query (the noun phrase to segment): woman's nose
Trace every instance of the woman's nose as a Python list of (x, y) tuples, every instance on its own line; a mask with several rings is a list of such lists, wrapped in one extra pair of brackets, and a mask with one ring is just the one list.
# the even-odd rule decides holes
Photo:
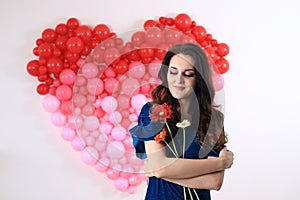
[(184, 78), (182, 74), (180, 73), (178, 73), (176, 77), (176, 82), (179, 83), (184, 83)]

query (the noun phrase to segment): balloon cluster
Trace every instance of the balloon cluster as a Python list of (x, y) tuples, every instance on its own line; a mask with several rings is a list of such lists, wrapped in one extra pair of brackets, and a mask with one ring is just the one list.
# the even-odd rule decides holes
[(181, 13), (174, 18), (160, 17), (158, 21), (154, 20), (145, 20), (143, 29), (132, 33), (129, 41), (125, 42), (122, 36), (114, 34), (106, 24), (97, 24), (94, 28), (84, 25), (80, 25), (77, 18), (69, 18), (66, 23), (58, 24), (55, 29), (46, 28), (42, 33), (42, 37), (36, 40), (36, 46), (33, 50), (34, 55), (38, 56), (38, 59), (29, 61), (27, 65), (27, 72), (31, 75), (36, 77), (40, 83), (37, 87), (37, 92), (45, 97), (42, 103), (44, 109), (51, 113), (51, 122), (56, 126), (61, 127), (61, 135), (63, 139), (70, 142), (73, 149), (80, 152), (82, 161), (87, 164), (94, 167), (97, 171), (105, 173), (108, 178), (114, 180), (114, 185), (116, 189), (132, 194), (136, 192), (136, 188), (145, 178), (143, 171), (143, 162), (137, 158), (136, 159), (131, 137), (128, 131), (136, 123), (141, 107), (151, 99), (151, 92), (160, 82), (157, 76), (163, 57), (169, 48), (178, 43), (198, 43), (205, 50), (211, 61), (214, 70), (213, 79), (216, 91), (223, 89), (224, 81), (221, 75), (228, 71), (229, 63), (224, 57), (229, 53), (229, 47), (224, 43), (219, 43), (208, 34), (204, 27), (197, 25), (187, 14)]

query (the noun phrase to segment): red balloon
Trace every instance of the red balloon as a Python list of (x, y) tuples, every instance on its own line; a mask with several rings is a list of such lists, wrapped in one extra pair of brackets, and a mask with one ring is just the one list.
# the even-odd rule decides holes
[(104, 60), (108, 66), (109, 65), (112, 64), (113, 61), (116, 61), (117, 58), (119, 58), (120, 54), (117, 48), (109, 48), (111, 49), (106, 49), (104, 53), (104, 57), (103, 55)]
[(215, 67), (214, 65), (215, 68), (215, 71), (220, 74), (222, 74), (226, 73), (229, 69), (229, 63), (226, 59), (222, 58), (218, 59), (215, 63)]
[(68, 37), (64, 36), (59, 36), (55, 41), (55, 45), (58, 49), (63, 50), (67, 49), (66, 48), (66, 44), (68, 40)]
[(93, 52), (92, 58), (93, 56), (93, 61), (97, 63), (101, 63), (104, 62), (103, 55), (104, 57), (104, 50), (100, 48), (96, 48)]
[(39, 84), (37, 87), (37, 91), (40, 95), (44, 95), (48, 93), (49, 91), (49, 86), (45, 84), (41, 83), (43, 84)]
[(61, 56), (62, 53), (60, 49), (57, 48), (53, 50), (53, 56), (57, 57)]
[(115, 64), (113, 68), (114, 68), (114, 71), (118, 74), (126, 74), (124, 73), (128, 72), (129, 68), (129, 66), (127, 62), (123, 60), (121, 60)]
[(133, 45), (138, 46), (140, 46), (143, 42), (144, 44), (145, 38), (145, 32), (139, 32), (141, 31), (137, 32), (136, 32), (132, 35), (131, 40)]
[(159, 16), (159, 21), (161, 24), (165, 24), (166, 22), (166, 17), (161, 16), (160, 18)]
[(83, 50), (84, 46), (84, 44), (82, 40), (83, 39), (81, 39), (78, 37), (72, 37), (70, 38), (69, 38), (66, 44), (67, 48), (67, 50), (71, 52), (72, 53), (79, 53)]
[(220, 57), (224, 57), (224, 56), (228, 55), (229, 51), (229, 46), (227, 44), (223, 43), (219, 43), (217, 46), (217, 52)]
[(110, 29), (104, 24), (100, 24), (96, 26), (93, 31), (94, 33), (94, 35), (98, 41), (102, 41), (108, 38), (109, 36), (110, 38)]
[(38, 76), (38, 80), (39, 82), (43, 82), (47, 80), (49, 78), (47, 74), (39, 74)]
[(107, 49), (116, 47), (115, 40), (111, 38), (109, 38), (105, 40), (104, 39), (103, 44), (104, 48), (106, 48)]
[(166, 53), (169, 48), (169, 46), (167, 44), (163, 43), (159, 44), (155, 49), (155, 53), (154, 51), (155, 58), (156, 57), (160, 60), (162, 60), (164, 57)]
[(147, 30), (149, 28), (154, 27), (158, 27), (158, 23), (156, 21), (152, 20), (146, 20), (144, 24), (144, 29)]
[(67, 25), (60, 23), (62, 24), (58, 24), (55, 29), (56, 33), (60, 35), (66, 35), (68, 33), (68, 29)]
[(200, 26), (196, 26), (192, 28), (191, 33), (195, 36), (196, 40), (200, 43), (206, 39), (206, 29), (204, 27)]
[(36, 45), (38, 45), (38, 46), (44, 43), (43, 39), (39, 38), (36, 40)]
[(83, 41), (84, 43), (88, 43), (92, 38), (93, 37), (93, 33), (91, 29), (87, 26), (85, 25), (81, 25), (83, 26), (79, 26), (75, 31), (75, 36), (80, 37)]
[(28, 62), (27, 67), (27, 71), (30, 75), (34, 76), (38, 76), (39, 74), (39, 69), (38, 71), (39, 67), (39, 64), (37, 60), (32, 60)]
[(170, 44), (176, 44), (180, 42), (181, 37), (182, 33), (179, 30), (175, 29), (166, 29), (164, 34), (166, 42)]
[[(149, 48), (149, 45), (142, 45), (140, 49), (138, 49), (138, 53), (141, 58), (150, 58), (154, 56), (154, 50), (153, 48)], [(146, 47), (143, 47), (144, 46)]]
[(145, 40), (148, 44), (155, 45), (155, 46), (161, 43), (163, 35), (161, 30), (160, 29), (160, 28), (155, 27), (151, 27), (146, 30), (145, 36)]
[(194, 35), (190, 33), (186, 33), (182, 35), (181, 39), (182, 43), (197, 43), (197, 42)]
[(137, 50), (133, 50), (127, 53), (127, 57), (129, 60), (136, 61), (140, 60), (140, 57)]
[(55, 40), (57, 36), (56, 32), (52, 29), (48, 28), (49, 29), (45, 29), (42, 33), (42, 37), (43, 41), (50, 43), (55, 41)]
[(62, 60), (59, 60), (61, 59), (54, 57), (52, 57), (48, 59), (47, 64), (48, 72), (51, 73), (56, 74), (60, 73), (63, 68), (63, 64)]
[(173, 26), (174, 24), (174, 19), (172, 18), (167, 18), (166, 20), (166, 24), (169, 26)]
[(214, 62), (218, 59), (218, 55), (214, 49), (210, 47), (206, 47), (205, 50), (209, 58), (213, 60), (211, 61), (215, 61)]
[(73, 62), (73, 63), (77, 62), (80, 57), (79, 53), (73, 53), (69, 51), (67, 51), (64, 56), (66, 60), (67, 59), (69, 62)]
[(43, 66), (40, 66), (38, 70), (39, 72), (39, 74), (46, 74), (47, 72), (47, 67), (42, 65)]
[(182, 14), (177, 15), (175, 18), (174, 23), (176, 27), (177, 28), (182, 31), (186, 31), (190, 29), (192, 24), (192, 22), (190, 18), (187, 14), (182, 13)]
[(51, 45), (48, 43), (45, 43), (41, 44), (38, 48), (39, 56), (43, 58), (49, 58), (52, 54), (53, 50)]
[(79, 26), (79, 22), (77, 18), (71, 18), (67, 20), (67, 27), (72, 30), (74, 30)]

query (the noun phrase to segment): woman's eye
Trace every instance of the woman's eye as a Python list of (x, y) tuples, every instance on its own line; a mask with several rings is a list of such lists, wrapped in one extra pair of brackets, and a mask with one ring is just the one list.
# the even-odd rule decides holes
[(177, 71), (173, 71), (171, 70), (168, 72), (172, 75), (176, 75), (177, 73)]
[(184, 73), (182, 74), (186, 77), (194, 77), (196, 75), (193, 73)]

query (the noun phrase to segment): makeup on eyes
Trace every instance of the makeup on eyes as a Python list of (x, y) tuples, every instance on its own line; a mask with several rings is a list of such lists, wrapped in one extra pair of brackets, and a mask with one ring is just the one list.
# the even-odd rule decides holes
[[(187, 78), (193, 77), (195, 76), (194, 69), (186, 69), (186, 70), (182, 72), (182, 75), (185, 77), (189, 77)], [(172, 65), (169, 70), (169, 73), (172, 75), (177, 75), (178, 73), (178, 69), (176, 67), (172, 67)]]

